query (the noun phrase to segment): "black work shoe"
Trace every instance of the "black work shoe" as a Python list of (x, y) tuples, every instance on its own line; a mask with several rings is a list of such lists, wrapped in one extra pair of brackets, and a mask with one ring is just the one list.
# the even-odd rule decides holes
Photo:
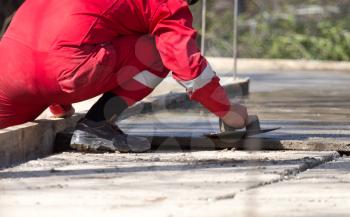
[(85, 119), (83, 119), (78, 122), (73, 134), (70, 145), (74, 149), (79, 151), (88, 152), (114, 152), (118, 151), (122, 153), (131, 152), (144, 152), (150, 150), (151, 146), (150, 142), (146, 138), (127, 135), (120, 130), (117, 126), (112, 124), (105, 121), (101, 122), (96, 122)]

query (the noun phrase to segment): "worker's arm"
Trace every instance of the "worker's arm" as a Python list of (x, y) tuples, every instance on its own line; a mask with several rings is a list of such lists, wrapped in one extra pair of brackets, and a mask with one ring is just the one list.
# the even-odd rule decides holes
[(196, 44), (196, 32), (192, 26), (192, 15), (186, 1), (177, 0), (175, 1), (168, 1), (160, 6), (151, 21), (151, 33), (155, 36), (157, 49), (159, 50), (164, 65), (173, 72), (173, 77), (186, 87), (191, 99), (198, 101), (209, 110), (224, 120), (228, 124), (232, 126), (240, 127), (244, 126), (247, 114), (245, 107), (238, 105), (231, 105), (226, 92), (219, 82), (219, 79), (207, 61), (201, 54)]

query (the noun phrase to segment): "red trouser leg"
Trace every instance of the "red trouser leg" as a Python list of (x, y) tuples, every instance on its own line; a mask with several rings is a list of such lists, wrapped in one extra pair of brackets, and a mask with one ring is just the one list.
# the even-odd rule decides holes
[[(75, 76), (67, 76), (70, 80), (61, 79), (60, 83), (69, 90), (69, 92), (53, 94), (55, 101), (50, 103), (65, 104), (85, 100), (107, 92), (112, 92), (126, 100), (129, 106), (148, 95), (168, 74), (169, 70), (164, 67), (154, 41), (153, 37), (145, 35), (132, 35), (119, 37), (104, 47), (108, 52), (108, 58), (103, 57), (107, 54), (101, 55), (100, 59), (108, 59), (98, 67), (95, 67), (96, 63), (96, 57), (91, 60), (87, 60), (75, 74), (80, 74), (76, 77), (85, 82), (83, 86), (73, 78)], [(80, 78), (88, 78), (85, 80)], [(111, 66), (114, 69), (110, 70)]]
[(130, 51), (122, 60), (122, 66), (118, 69), (117, 78), (121, 81), (111, 92), (124, 99), (130, 107), (136, 102), (141, 100), (152, 92), (157, 85), (169, 74), (169, 70), (164, 67), (157, 49), (153, 38), (149, 36), (143, 36), (139, 37), (131, 36), (116, 39), (113, 43), (117, 53), (121, 53), (127, 49)]
[[(118, 60), (122, 62), (117, 66), (122, 66), (121, 68), (117, 68), (117, 75), (118, 85), (100, 98), (87, 113), (86, 118), (94, 121), (111, 120), (111, 118), (119, 116), (127, 107), (142, 99), (151, 93), (156, 86), (166, 77), (169, 72), (168, 70), (164, 68), (161, 60), (152, 38), (145, 36), (141, 37), (130, 36), (116, 39), (113, 44), (118, 54), (124, 53)], [(113, 95), (117, 95), (119, 97), (113, 97)]]
[[(147, 96), (162, 79), (166, 77), (169, 72), (163, 65), (152, 36), (120, 36), (112, 42), (101, 45), (82, 47), (82, 51), (66, 51), (58, 55), (52, 54), (47, 57), (38, 56), (35, 52), (15, 43), (6, 42), (7, 47), (0, 50), (2, 65), (8, 66), (0, 80), (0, 89), (4, 94), (0, 93), (0, 128), (22, 123), (33, 120), (48, 106), (52, 104), (69, 104), (85, 100), (107, 92), (112, 92), (122, 97), (130, 105)], [(79, 63), (75, 68), (74, 63)], [(12, 62), (17, 64), (7, 64)]]

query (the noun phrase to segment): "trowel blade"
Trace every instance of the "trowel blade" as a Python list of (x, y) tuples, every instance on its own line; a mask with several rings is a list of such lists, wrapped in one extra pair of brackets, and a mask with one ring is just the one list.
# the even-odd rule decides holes
[(204, 135), (209, 138), (213, 138), (232, 139), (239, 139), (247, 137), (265, 133), (273, 131), (280, 129), (281, 128), (269, 128), (267, 129), (251, 130), (245, 131), (247, 130), (240, 130), (234, 131), (228, 132), (230, 131), (225, 132), (208, 134), (206, 134)]

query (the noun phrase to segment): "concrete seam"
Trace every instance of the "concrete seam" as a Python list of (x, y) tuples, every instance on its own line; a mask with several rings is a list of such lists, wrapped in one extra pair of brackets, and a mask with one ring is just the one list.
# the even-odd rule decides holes
[[(241, 190), (239, 193), (243, 193), (252, 190), (269, 185), (279, 183), (290, 180), (294, 178), (299, 174), (303, 173), (307, 170), (312, 169), (319, 166), (335, 160), (339, 158), (341, 156), (337, 153), (328, 156), (326, 156), (320, 159), (313, 158), (307, 157), (303, 159), (306, 160), (299, 168), (295, 169), (290, 169), (283, 172), (279, 174), (281, 178), (274, 179), (270, 181), (266, 182), (263, 182), (258, 184)], [(237, 196), (238, 193), (227, 193), (229, 194), (220, 195), (216, 197), (212, 198), (208, 198), (205, 200), (214, 201), (219, 201), (233, 199)]]

